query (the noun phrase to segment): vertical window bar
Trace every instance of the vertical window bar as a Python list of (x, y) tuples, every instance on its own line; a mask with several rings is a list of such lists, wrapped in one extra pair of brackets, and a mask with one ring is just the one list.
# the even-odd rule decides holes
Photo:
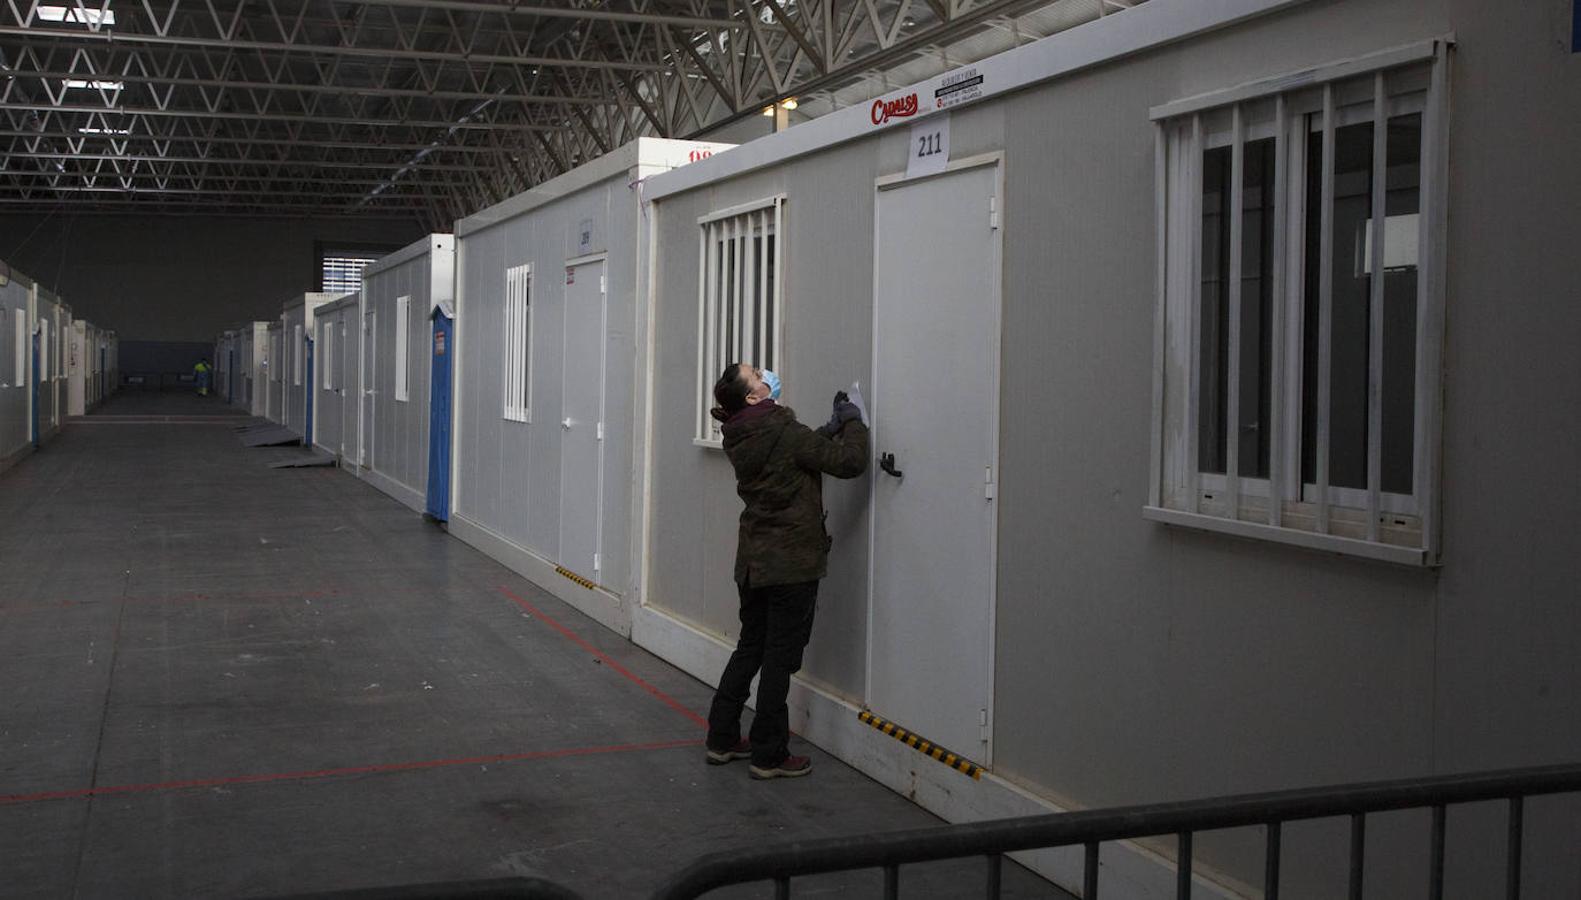
[(884, 882), (883, 893), (884, 900), (898, 900), (899, 894), (899, 873), (897, 865), (892, 864), (884, 866), (883, 871)]
[(1365, 856), (1365, 815), (1354, 813), (1351, 817), (1349, 865), (1349, 886), (1348, 897), (1352, 900), (1362, 900), (1363, 896)]
[(1002, 895), (1002, 866), (1003, 858), (1002, 854), (993, 853), (986, 856), (986, 873), (985, 896), (991, 900), (999, 900)]
[(765, 210), (759, 213), (760, 245), (761, 251), (758, 269), (759, 278), (757, 327), (758, 331), (756, 341), (757, 352), (761, 358), (769, 359), (770, 284), (769, 275), (771, 270), (770, 227), (769, 212)]
[(744, 250), (743, 282), (744, 288), (740, 320), (742, 335), (743, 357), (756, 361), (761, 359), (756, 342), (756, 325), (758, 296), (756, 290), (757, 281), (755, 276), (757, 265), (756, 223), (761, 217), (759, 213), (751, 213), (744, 217), (745, 221), (743, 246)]
[(1164, 349), (1166, 345), (1168, 247), (1168, 230), (1167, 130), (1163, 121), (1154, 124), (1155, 150), (1155, 322), (1152, 386), (1154, 416), (1151, 424), (1150, 447), (1151, 472), (1148, 490), (1148, 505), (1156, 508), (1162, 506), (1162, 486), (1164, 479), (1163, 444), (1164, 392)]
[(1288, 221), (1288, 137), (1289, 125), (1286, 98), (1282, 93), (1276, 98), (1275, 117), (1275, 158), (1271, 176), (1274, 189), (1274, 224), (1272, 229), (1271, 304), (1270, 390), (1269, 419), (1268, 425), (1270, 437), (1268, 525), (1277, 526), (1281, 525), (1283, 501), (1287, 495), (1285, 483), (1287, 471), (1282, 450), (1285, 377), (1284, 358), (1285, 300), (1286, 296), (1285, 273), (1286, 225)]
[(1244, 127), (1242, 107), (1238, 103), (1232, 109), (1232, 137), (1229, 238), (1230, 246), (1228, 273), (1228, 329), (1226, 345), (1221, 352), (1227, 353), (1226, 417), (1225, 422), (1227, 499), (1229, 506), (1229, 518), (1239, 520), (1240, 474), (1239, 470), (1241, 333), (1242, 273), (1244, 262), (1243, 236), (1244, 172)]
[(1447, 45), (1440, 42), (1432, 65), (1426, 107), (1423, 116), (1420, 195), (1416, 355), (1415, 383), (1417, 394), (1414, 427), (1413, 491), (1421, 525), (1422, 549), (1436, 552), (1440, 496), (1436, 482), (1439, 465), (1441, 381), (1439, 377), (1443, 338), (1442, 269), (1438, 258), (1445, 235), (1444, 213), (1447, 158), (1447, 142), (1444, 137), (1447, 114)]
[(1329, 474), (1330, 461), (1331, 345), (1332, 340), (1333, 244), (1332, 223), (1334, 211), (1335, 135), (1336, 123), (1334, 89), (1332, 83), (1324, 85), (1322, 113), (1322, 159), (1320, 212), (1318, 376), (1316, 422), (1316, 483), (1318, 510), (1318, 532), (1330, 533)]
[(774, 204), (774, 233), (775, 237), (774, 264), (774, 277), (772, 283), (773, 296), (771, 301), (773, 313), (773, 322), (771, 358), (774, 365), (779, 365), (781, 352), (781, 336), (786, 313), (786, 307), (783, 301), (783, 286), (784, 276), (782, 262), (784, 257), (785, 235), (783, 209), (783, 200), (776, 200)]
[(1383, 343), (1385, 283), (1385, 234), (1387, 229), (1387, 140), (1389, 119), (1384, 76), (1380, 71), (1374, 75), (1374, 116), (1372, 158), (1370, 267), (1369, 280), (1369, 303), (1367, 409), (1367, 540), (1377, 542), (1380, 536), (1383, 358)]
[[(715, 378), (723, 368), (723, 361), (718, 359), (718, 347), (717, 324), (719, 251), (717, 246), (718, 226), (712, 223), (705, 226), (704, 237), (707, 258), (704, 273), (705, 316), (704, 349), (707, 359), (707, 378)], [(707, 439), (712, 437), (715, 426), (707, 411), (712, 406), (711, 399), (705, 396), (701, 436)]]
[(1444, 889), (1444, 876), (1446, 817), (1446, 807), (1441, 804), (1432, 807), (1431, 833), (1430, 844), (1429, 900), (1442, 900)]
[(750, 305), (748, 291), (752, 283), (748, 259), (751, 239), (750, 217), (744, 215), (736, 218), (736, 296), (734, 322), (736, 346), (737, 350), (736, 359), (746, 359), (749, 353), (750, 332), (747, 327), (746, 321)]
[(1523, 827), (1523, 797), (1518, 796), (1509, 798), (1507, 838), (1507, 863), (1506, 896), (1507, 900), (1519, 900), (1521, 889), (1521, 878)]
[(1189, 161), (1191, 209), (1190, 216), (1193, 237), (1189, 264), (1191, 292), (1190, 307), (1190, 340), (1188, 384), (1190, 393), (1185, 424), (1188, 492), (1188, 510), (1193, 513), (1199, 512), (1201, 499), (1198, 422), (1200, 415), (1201, 392), (1200, 388), (1201, 350), (1202, 256), (1203, 234), (1202, 217), (1203, 127), (1200, 113), (1192, 116)]
[(699, 439), (706, 439), (710, 434), (711, 383), (714, 373), (708, 371), (708, 351), (706, 341), (706, 318), (707, 292), (706, 288), (708, 229), (704, 225), (699, 245), (698, 264), (698, 291), (697, 295), (698, 325), (696, 333), (702, 345), (697, 355), (697, 372), (698, 394), (701, 399), (701, 404), (697, 412), (694, 434)]
[(1083, 900), (1096, 900), (1098, 894), (1100, 859), (1100, 844), (1094, 840), (1085, 844), (1084, 851), (1083, 890), (1082, 895)]
[(1267, 824), (1266, 831), (1264, 894), (1263, 900), (1277, 900), (1280, 877), (1282, 826), (1278, 821)]
[(513, 354), (511, 343), (511, 324), (515, 298), (516, 272), (508, 267), (505, 272), (505, 299), (500, 333), (502, 337), (501, 381), (502, 389), (502, 417), (509, 420), (513, 414), (511, 378), (510, 372)]

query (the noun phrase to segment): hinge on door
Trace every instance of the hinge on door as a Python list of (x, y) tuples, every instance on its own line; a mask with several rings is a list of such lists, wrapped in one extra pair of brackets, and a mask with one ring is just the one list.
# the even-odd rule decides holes
[(988, 710), (982, 707), (979, 714), (980, 740), (985, 743), (989, 740), (988, 717)]
[(593, 557), (593, 564), (592, 568), (595, 573), (600, 571), (601, 558), (599, 553), (595, 553)]
[(990, 230), (999, 228), (999, 218), (997, 208), (997, 197), (992, 195), (989, 199), (989, 211), (990, 213), (989, 220)]
[(607, 293), (607, 276), (601, 274), (600, 279), (600, 293)]
[(996, 494), (996, 487), (993, 476), (992, 468), (985, 465), (985, 499), (991, 500), (995, 498)]
[(599, 442), (604, 440), (604, 430), (602, 422), (598, 422), (596, 426), (596, 438)]

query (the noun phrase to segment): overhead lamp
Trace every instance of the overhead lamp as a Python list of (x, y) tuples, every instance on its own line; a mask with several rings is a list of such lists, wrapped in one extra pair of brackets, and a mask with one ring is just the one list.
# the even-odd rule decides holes
[[(795, 110), (798, 106), (796, 98), (792, 97), (779, 102), (778, 107), (787, 111)], [(769, 117), (776, 115), (776, 106), (772, 104), (763, 109), (762, 116)]]
[(65, 83), (65, 87), (69, 89), (82, 89), (113, 90), (118, 91), (123, 89), (124, 83), (116, 81), (102, 81), (96, 80), (92, 81), (75, 79), (68, 79)]
[(43, 21), (87, 24), (91, 26), (112, 25), (116, 23), (114, 10), (58, 6), (41, 6), (36, 9), (36, 16)]

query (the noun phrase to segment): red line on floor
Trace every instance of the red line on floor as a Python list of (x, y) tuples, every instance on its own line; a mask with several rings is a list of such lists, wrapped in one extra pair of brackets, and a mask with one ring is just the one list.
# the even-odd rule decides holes
[(114, 785), (72, 790), (0, 795), (0, 806), (59, 800), (82, 799), (99, 796), (133, 794), (213, 787), (324, 779), (371, 774), (384, 774), (472, 765), (482, 765), (671, 749), (702, 745), (700, 740), (689, 739), (648, 743), (576, 748), (511, 754), (341, 767), (307, 771), (219, 777), (153, 783)]
[(503, 586), (499, 586), (498, 590), (532, 616), (541, 620), (565, 637), (594, 656), (607, 666), (645, 690), (665, 704), (685, 716), (700, 727), (708, 727), (707, 720), (623, 666), (529, 602)]

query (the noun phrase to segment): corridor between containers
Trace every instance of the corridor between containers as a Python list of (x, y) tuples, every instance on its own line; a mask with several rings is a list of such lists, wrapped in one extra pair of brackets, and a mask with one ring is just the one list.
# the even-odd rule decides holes
[[(366, 484), (328, 468), (270, 469), (282, 449), (244, 449), (233, 427), (252, 420), (199, 397), (121, 394), (0, 478), (0, 682), (8, 698), (0, 725), (0, 892), (10, 896), (217, 896), (264, 895), (529, 875), (556, 880), (589, 897), (639, 897), (695, 856), (733, 846), (914, 827), (936, 822), (928, 813), (813, 748), (816, 776), (789, 782), (752, 783), (743, 768), (704, 766), (701, 716), (711, 689), (601, 627)], [(980, 862), (908, 868), (908, 896), (954, 896), (980, 887)], [(807, 880), (804, 890), (877, 890), (876, 872)], [(1006, 886), (1011, 896), (1051, 896), (1049, 884), (1010, 866)]]

